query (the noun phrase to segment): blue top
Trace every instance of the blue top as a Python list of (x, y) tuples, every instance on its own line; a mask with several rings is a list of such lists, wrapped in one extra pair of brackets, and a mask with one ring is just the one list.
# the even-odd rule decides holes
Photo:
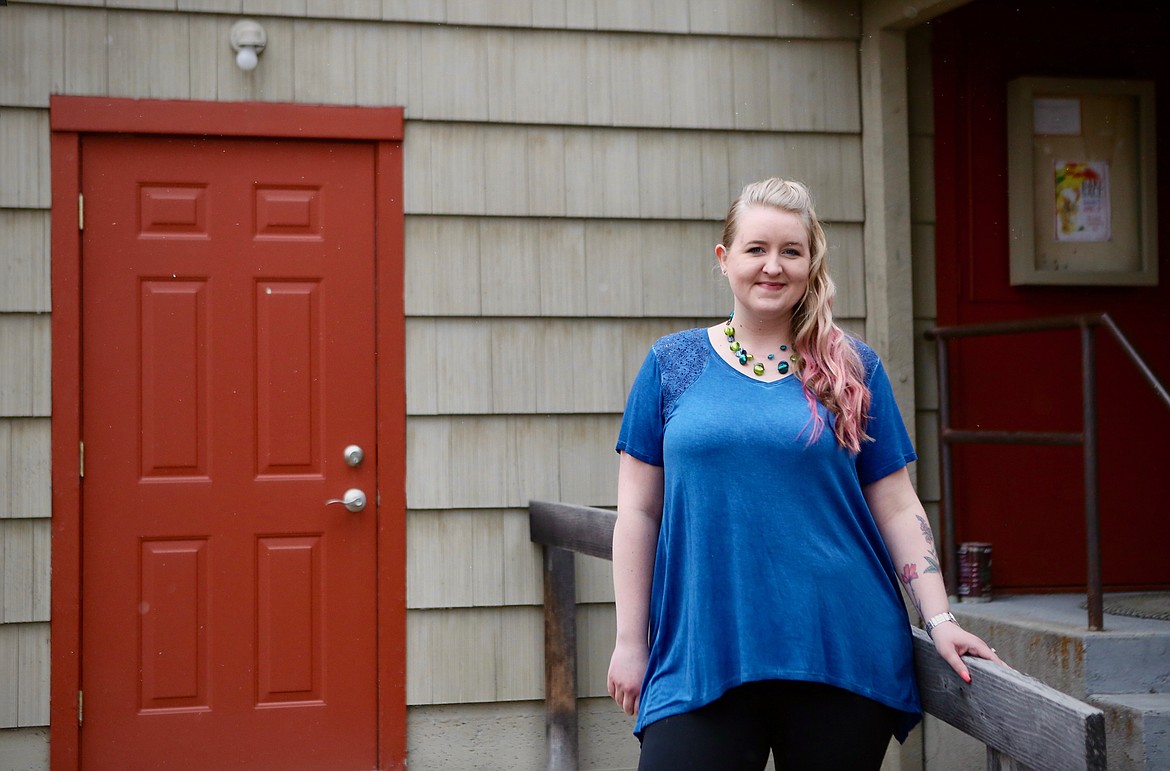
[(840, 447), (831, 431), (831, 413), (817, 404), (827, 426), (811, 445), (811, 416), (802, 384), (795, 376), (767, 383), (724, 361), (712, 347), (705, 328), (668, 335), (654, 343), (631, 389), (616, 448), (664, 470), (664, 499), (650, 602), (650, 653), (635, 730), (639, 737), (646, 724), (708, 704), (731, 688), (749, 681), (779, 679), (821, 682), (852, 691), (907, 713), (896, 735), (901, 742), (920, 717), (909, 623), (892, 562), (861, 491), (862, 487), (904, 467), (916, 457), (879, 358), (866, 344), (854, 340), (867, 374), (872, 403), (866, 431), (872, 438), (857, 456)]

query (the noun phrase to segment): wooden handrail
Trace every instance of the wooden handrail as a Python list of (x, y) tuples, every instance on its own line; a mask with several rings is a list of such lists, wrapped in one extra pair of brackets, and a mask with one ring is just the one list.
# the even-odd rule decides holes
[[(972, 683), (964, 683), (936, 651), (924, 631), (913, 627), (914, 660), (923, 710), (986, 744), (988, 768), (1045, 771), (1095, 771), (1106, 768), (1104, 713), (1006, 666), (972, 657), (963, 657), (972, 674)], [(530, 501), (529, 508), (531, 539), (544, 549), (546, 721), (549, 771), (565, 771), (578, 768), (576, 685), (576, 636), (574, 552), (611, 560), (615, 511), (554, 502)]]

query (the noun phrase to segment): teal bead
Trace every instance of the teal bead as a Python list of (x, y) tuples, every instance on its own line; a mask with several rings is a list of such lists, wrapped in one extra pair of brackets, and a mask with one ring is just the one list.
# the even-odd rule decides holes
[(784, 351), (788, 350), (788, 346), (786, 345), (781, 345), (780, 348), (781, 351)]
[(781, 361), (778, 366), (778, 372), (783, 375), (788, 373), (790, 368), (788, 362)]

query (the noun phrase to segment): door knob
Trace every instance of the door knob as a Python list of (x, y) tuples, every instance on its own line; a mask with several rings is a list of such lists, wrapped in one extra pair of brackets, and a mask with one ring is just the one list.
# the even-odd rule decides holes
[(325, 502), (326, 505), (338, 504), (343, 505), (349, 512), (360, 512), (365, 508), (367, 500), (365, 494), (362, 490), (355, 488), (351, 488), (346, 491), (342, 499), (330, 499)]
[(364, 451), (360, 446), (352, 444), (345, 447), (343, 451), (343, 456), (347, 465), (351, 467), (356, 467), (361, 464), (364, 458)]

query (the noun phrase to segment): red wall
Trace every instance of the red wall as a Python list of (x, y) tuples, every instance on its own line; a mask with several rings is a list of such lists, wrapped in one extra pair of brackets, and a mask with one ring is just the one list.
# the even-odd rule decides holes
[[(976, 2), (933, 21), (938, 315), (940, 326), (1103, 311), (1110, 314), (1164, 383), (1170, 383), (1170, 147), (1169, 60), (1163, 53), (1170, 14), (1154, 2), (1073, 2), (1059, 4)], [(1006, 84), (1019, 76), (1147, 79), (1157, 81), (1160, 286), (1147, 288), (1013, 287), (1009, 284), (1006, 109)], [(997, 590), (1053, 590), (1083, 586), (1086, 574), (1082, 451), (1080, 447), (956, 446), (956, 540), (988, 541), (994, 544), (994, 582)], [(1098, 335), (1099, 453), (1103, 575), (1107, 588), (1134, 588), (1170, 585), (1170, 441), (1170, 413), (1105, 333)], [(1067, 331), (952, 342), (952, 404), (954, 425), (963, 428), (1080, 431), (1081, 422), (1079, 333)]]

